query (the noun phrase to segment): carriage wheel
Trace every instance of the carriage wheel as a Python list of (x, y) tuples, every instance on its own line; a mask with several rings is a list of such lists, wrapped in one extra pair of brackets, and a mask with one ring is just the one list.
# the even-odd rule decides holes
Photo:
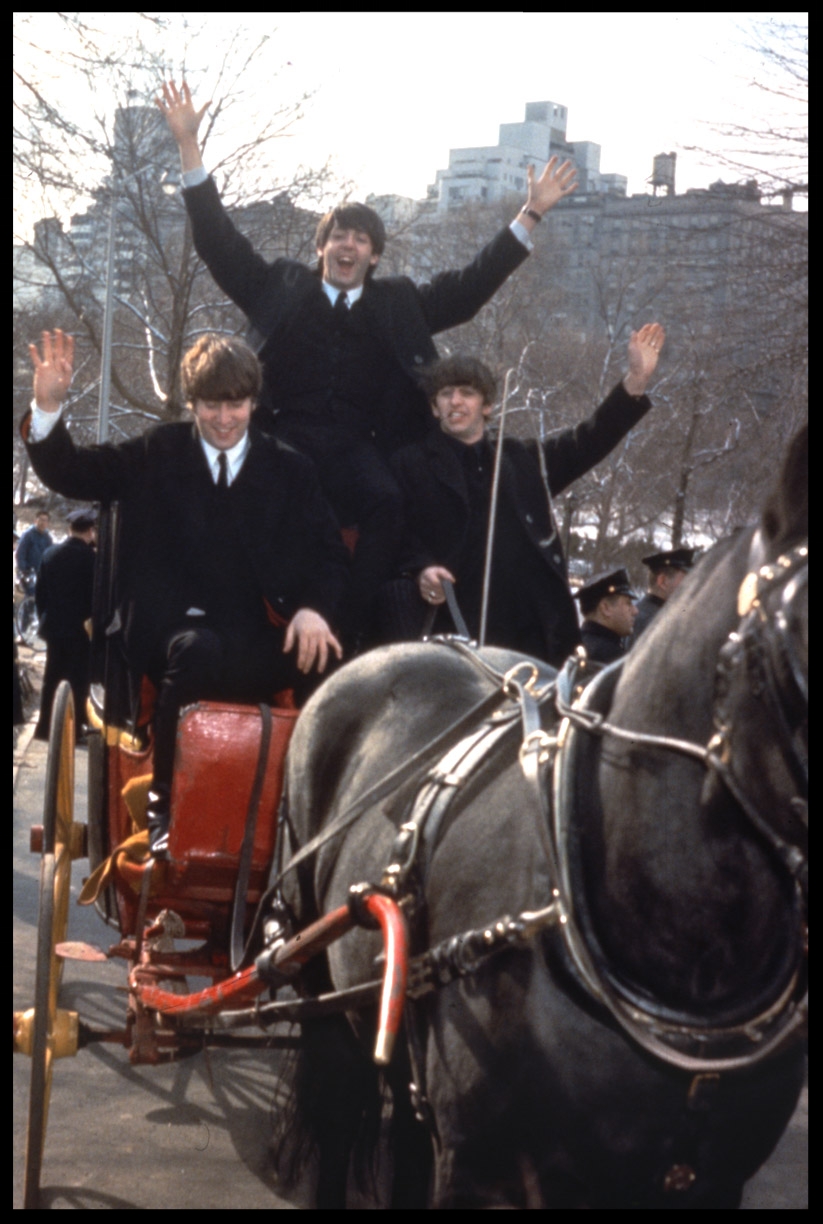
[(70, 685), (65, 680), (59, 686), (54, 700), (46, 774), (35, 981), (34, 1013), (31, 1051), (32, 1061), (25, 1172), (24, 1207), (30, 1210), (38, 1206), (39, 1188), (50, 1095), (54, 1057), (77, 1051), (77, 1015), (58, 1011), (58, 997), (61, 983), (63, 962), (56, 954), (56, 945), (66, 939), (72, 858), (81, 855), (78, 839), (82, 834), (82, 826), (73, 825), (75, 726), (74, 704)]

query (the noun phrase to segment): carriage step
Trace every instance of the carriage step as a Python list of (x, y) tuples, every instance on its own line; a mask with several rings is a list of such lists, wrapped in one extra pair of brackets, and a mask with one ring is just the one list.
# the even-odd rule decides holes
[(55, 944), (55, 954), (63, 960), (74, 960), (90, 962), (103, 962), (108, 960), (106, 953), (97, 946), (81, 941), (68, 941)]

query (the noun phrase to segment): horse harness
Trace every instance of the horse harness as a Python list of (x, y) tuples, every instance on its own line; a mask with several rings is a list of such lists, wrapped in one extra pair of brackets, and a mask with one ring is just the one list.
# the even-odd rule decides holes
[[(757, 678), (756, 697), (765, 694), (799, 791), (807, 787), (808, 765), (794, 727), (809, 698), (804, 671), (788, 632), (789, 605), (807, 581), (808, 546), (800, 545), (770, 564), (758, 563), (759, 537), (755, 536), (750, 555), (756, 561), (740, 588), (737, 608), (742, 620), (720, 651), (713, 735), (707, 746), (676, 738), (628, 731), (608, 722), (607, 709), (624, 660), (609, 666), (585, 689), (593, 668), (581, 650), (558, 674), (524, 658), (505, 674), (497, 672), (468, 640), (449, 637), (432, 640), (462, 654), (496, 684), (496, 695), (475, 706), (476, 724), (468, 730), (464, 719), (435, 741), (448, 741), (447, 750), (425, 774), (398, 833), (379, 884), (355, 885), (350, 893), (353, 908), (367, 892), (382, 891), (413, 911), (451, 802), (479, 767), (507, 744), (520, 725), (519, 764), (533, 794), (537, 829), (550, 878), (549, 904), (534, 912), (505, 915), (481, 929), (458, 933), (409, 961), (408, 997), (412, 1000), (474, 972), (500, 950), (527, 945), (545, 930), (558, 931), (565, 964), (583, 989), (635, 1043), (661, 1061), (694, 1076), (693, 1086), (720, 1073), (750, 1068), (783, 1048), (806, 1022), (808, 1000), (805, 970), (796, 969), (776, 999), (745, 1023), (713, 1028), (680, 1017), (673, 1021), (647, 1001), (629, 994), (593, 955), (580, 928), (571, 883), (568, 830), (574, 785), (571, 747), (579, 735), (628, 739), (634, 745), (681, 753), (696, 759), (726, 788), (792, 875), (803, 907), (807, 898), (807, 857), (799, 847), (776, 836), (735, 771), (735, 724), (727, 695)], [(412, 1097), (418, 1116), (431, 1124), (425, 1101), (420, 1040), (408, 1008), (406, 1025), (413, 1076)], [(325, 997), (328, 1012), (371, 1003), (380, 983), (368, 983)], [(352, 822), (352, 811), (302, 848), (277, 879)], [(318, 1010), (320, 999), (261, 1007), (260, 1018), (301, 1017), (307, 1004)], [(391, 793), (395, 771), (363, 797), (373, 803)], [(805, 816), (806, 793), (792, 799), (791, 809)], [(775, 592), (780, 595), (777, 611), (772, 615), (767, 605)], [(548, 800), (548, 771), (553, 770), (552, 801)], [(426, 759), (431, 743), (414, 758)], [(357, 814), (366, 809), (363, 801), (356, 802)]]

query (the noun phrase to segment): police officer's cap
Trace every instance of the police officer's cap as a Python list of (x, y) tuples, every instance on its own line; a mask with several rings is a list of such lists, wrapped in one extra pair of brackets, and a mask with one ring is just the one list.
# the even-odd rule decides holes
[(642, 563), (648, 567), (655, 574), (668, 569), (675, 569), (685, 571), (691, 569), (694, 563), (695, 548), (680, 548), (672, 550), (659, 552), (642, 558)]
[(574, 592), (574, 597), (580, 600), (581, 609), (584, 615), (594, 610), (602, 599), (610, 595), (623, 594), (637, 600), (637, 594), (633, 591), (626, 568), (620, 568), (609, 572), (597, 575)]
[(97, 519), (97, 511), (93, 509), (77, 509), (70, 512), (66, 517), (66, 521), (75, 532), (84, 532), (96, 525)]

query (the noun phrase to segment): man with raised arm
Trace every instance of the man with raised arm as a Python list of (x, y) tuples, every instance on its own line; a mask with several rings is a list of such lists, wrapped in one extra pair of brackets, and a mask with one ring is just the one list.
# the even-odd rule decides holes
[(30, 345), (34, 376), (34, 404), (22, 427), (32, 465), (46, 485), (70, 498), (120, 504), (117, 584), (121, 600), (108, 633), (120, 624), (136, 706), (142, 676), (152, 679), (158, 692), (153, 716), (154, 772), (148, 812), (151, 850), (158, 856), (167, 853), (171, 785), (177, 720), (180, 707), (200, 698), (262, 703), (284, 688), (306, 689), (310, 672), (323, 673), (331, 656), (341, 657), (341, 647), (332, 629), (341, 600), (349, 560), (310, 461), (249, 425), (261, 381), (259, 361), (244, 340), (212, 334), (202, 335), (182, 359), (182, 383), (191, 414), (190, 421), (160, 425), (127, 442), (77, 448), (61, 415), (73, 372), (73, 340), (59, 331), (42, 334), (42, 352)]
[[(426, 606), (437, 611), (434, 632), (453, 632), (443, 581), (450, 581), (471, 637), (479, 637), (488, 525), (495, 451), (485, 429), (496, 394), (493, 373), (476, 358), (459, 354), (439, 360), (424, 375), (433, 415), (439, 426), (423, 442), (401, 449), (393, 458), (393, 468), (403, 494), (407, 528), (400, 561), (406, 577), (386, 584), (379, 598), (382, 638), (388, 641), (420, 636), (426, 620)], [(606, 457), (652, 407), (645, 390), (655, 370), (666, 333), (657, 322), (631, 333), (627, 353), (627, 373), (592, 415), (575, 427), (557, 432), (540, 445), (506, 436), (503, 443), (489, 590), (486, 644), (514, 649), (559, 666), (580, 641), (577, 617), (568, 586), (566, 564), (549, 496), (555, 496)]]
[(317, 466), (321, 483), (342, 526), (358, 526), (346, 630), (353, 640), (363, 633), (377, 585), (390, 574), (401, 523), (401, 498), (386, 459), (398, 447), (423, 436), (431, 424), (424, 397), (415, 381), (421, 369), (437, 357), (432, 335), (470, 320), (529, 254), (532, 232), (544, 214), (576, 187), (574, 166), (551, 159), (539, 178), (529, 166), (527, 200), (514, 222), (496, 235), (464, 269), (437, 274), (429, 284), (415, 285), (408, 277), (373, 278), (387, 238), (380, 216), (362, 204), (339, 205), (321, 220), (316, 233), (317, 269), (283, 258), (268, 264), (237, 230), (222, 205), (214, 182), (203, 166), (197, 133), (209, 103), (196, 110), (185, 81), (179, 89), (170, 81), (156, 100), (180, 148), (185, 198), (196, 249), (220, 287), (247, 315), (265, 374), (258, 415), (263, 426), (309, 455)]

